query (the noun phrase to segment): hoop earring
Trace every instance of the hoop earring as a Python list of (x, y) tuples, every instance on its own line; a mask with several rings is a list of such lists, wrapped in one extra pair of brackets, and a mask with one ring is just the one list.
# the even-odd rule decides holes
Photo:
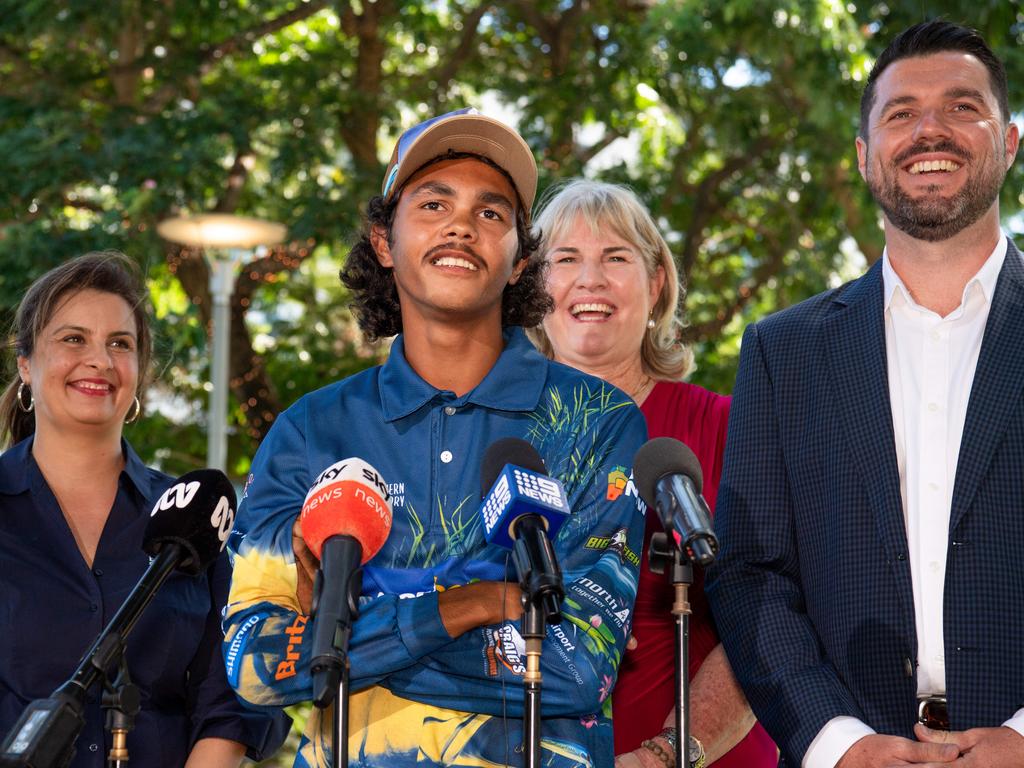
[(26, 388), (26, 383), (21, 381), (18, 388), (16, 396), (17, 404), (21, 411), (27, 413), (32, 412), (34, 408), (34, 397), (29, 387), (29, 395), (30, 395), (28, 404), (26, 407), (23, 397), (23, 393)]
[(136, 421), (139, 417), (141, 413), (141, 403), (137, 395), (135, 396), (132, 404), (134, 408), (133, 412), (130, 408), (131, 415), (126, 417), (125, 424), (130, 424)]

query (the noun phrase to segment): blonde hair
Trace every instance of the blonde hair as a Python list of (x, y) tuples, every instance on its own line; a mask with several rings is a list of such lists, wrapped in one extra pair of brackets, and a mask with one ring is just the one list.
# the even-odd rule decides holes
[[(534, 225), (541, 238), (538, 254), (544, 259), (551, 243), (560, 239), (573, 227), (578, 219), (586, 222), (594, 233), (606, 228), (635, 246), (643, 258), (648, 278), (653, 280), (659, 266), (665, 270), (665, 282), (650, 315), (656, 325), (645, 333), (641, 346), (641, 360), (645, 373), (655, 379), (673, 381), (684, 379), (693, 369), (693, 351), (679, 339), (684, 326), (680, 305), (686, 288), (682, 285), (671, 253), (648, 210), (633, 191), (626, 186), (582, 179), (573, 179), (549, 189), (542, 199), (540, 213), (535, 217)], [(553, 347), (542, 325), (527, 330), (528, 335), (538, 349), (550, 359), (554, 356)]]

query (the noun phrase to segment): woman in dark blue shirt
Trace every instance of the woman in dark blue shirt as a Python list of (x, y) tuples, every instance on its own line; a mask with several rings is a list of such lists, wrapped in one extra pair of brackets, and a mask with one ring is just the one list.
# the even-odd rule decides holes
[[(144, 286), (133, 264), (120, 253), (89, 253), (53, 269), (30, 287), (18, 310), (14, 332), (18, 372), (0, 401), (0, 423), (10, 448), (0, 456), (0, 695), (0, 737), (9, 731), (29, 701), (46, 697), (71, 675), (85, 651), (118, 609), (149, 564), (140, 544), (154, 500), (173, 479), (144, 465), (122, 436), (123, 425), (139, 417), (151, 347)], [(279, 746), (287, 730), (287, 719), (246, 711), (227, 684), (221, 653), (220, 613), (227, 596), (231, 571), (223, 555), (207, 573), (192, 577), (176, 573), (162, 586), (128, 638), (127, 662), (131, 677), (142, 693), (141, 710), (126, 741), (132, 765), (237, 768), (245, 751), (258, 760)], [(97, 692), (93, 692), (72, 767), (104, 767), (111, 746)]]

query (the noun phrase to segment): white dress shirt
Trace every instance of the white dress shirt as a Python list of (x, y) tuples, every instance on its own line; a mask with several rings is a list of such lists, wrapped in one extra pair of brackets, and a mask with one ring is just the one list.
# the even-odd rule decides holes
[[(919, 305), (894, 270), (886, 252), (882, 258), (887, 367), (894, 436), (914, 598), (918, 658), (917, 677), (919, 695), (941, 695), (945, 693), (943, 598), (953, 486), (970, 392), (996, 283), (1007, 252), (1007, 239), (1001, 236), (995, 249), (974, 277), (965, 286), (960, 305), (945, 317)], [(855, 717), (837, 717), (828, 722), (813, 740), (802, 761), (803, 768), (832, 768), (854, 743), (874, 730)], [(1024, 708), (1005, 723), (1024, 735)]]

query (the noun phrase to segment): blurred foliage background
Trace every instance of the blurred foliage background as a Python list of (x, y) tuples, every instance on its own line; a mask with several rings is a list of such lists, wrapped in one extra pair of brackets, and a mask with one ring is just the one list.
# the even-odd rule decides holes
[[(697, 347), (696, 383), (730, 392), (743, 325), (854, 275), (881, 255), (878, 215), (856, 171), (853, 145), (860, 88), (874, 57), (896, 30), (938, 15), (978, 27), (1009, 64), (1012, 104), (1018, 107), (1024, 76), (1024, 12), (1018, 0), (901, 1), (829, 0), (499, 0), (110, 0), (0, 0), (0, 323), (9, 323), (11, 312), (31, 279), (63, 260), (90, 249), (117, 247), (147, 268), (157, 320), (158, 366), (145, 417), (128, 435), (144, 458), (175, 474), (203, 464), (208, 373), (207, 333), (211, 312), (207, 265), (200, 252), (164, 243), (154, 231), (157, 221), (181, 213), (230, 212), (279, 220), (290, 228), (287, 244), (260, 254), (241, 270), (232, 316), (230, 469), (239, 477), (276, 414), (307, 390), (376, 362), (386, 350), (363, 344), (336, 273), (360, 227), (361, 207), (378, 188), (388, 152), (400, 130), (432, 114), (469, 105), (518, 125), (541, 161), (541, 191), (559, 179), (579, 174), (629, 183), (656, 213), (688, 285), (689, 340)], [(1020, 232), (1021, 165), (1004, 188), (1008, 228)]]
[[(469, 105), (519, 126), (541, 162), (541, 191), (559, 179), (580, 174), (633, 185), (658, 218), (687, 282), (688, 340), (697, 346), (696, 383), (730, 392), (743, 325), (854, 276), (882, 253), (878, 215), (856, 171), (854, 147), (860, 89), (875, 57), (897, 30), (936, 15), (978, 27), (1008, 65), (1012, 106), (1019, 110), (1024, 82), (1024, 10), (1019, 0), (714, 0), (350, 0), (0, 0), (0, 322), (6, 325), (27, 284), (47, 268), (89, 249), (118, 248), (139, 261), (148, 273), (157, 323), (157, 371), (144, 418), (126, 433), (144, 459), (175, 475), (204, 464), (210, 306), (208, 267), (199, 252), (170, 245), (155, 234), (157, 221), (187, 212), (231, 212), (282, 221), (290, 230), (287, 244), (256, 255), (241, 271), (232, 316), (230, 469), (239, 478), (276, 414), (304, 392), (378, 361), (387, 350), (363, 343), (336, 274), (359, 228), (362, 205), (377, 191), (390, 148), (402, 129), (430, 115)], [(1021, 235), (1022, 164), (1018, 162), (1002, 192), (1006, 228)]]

